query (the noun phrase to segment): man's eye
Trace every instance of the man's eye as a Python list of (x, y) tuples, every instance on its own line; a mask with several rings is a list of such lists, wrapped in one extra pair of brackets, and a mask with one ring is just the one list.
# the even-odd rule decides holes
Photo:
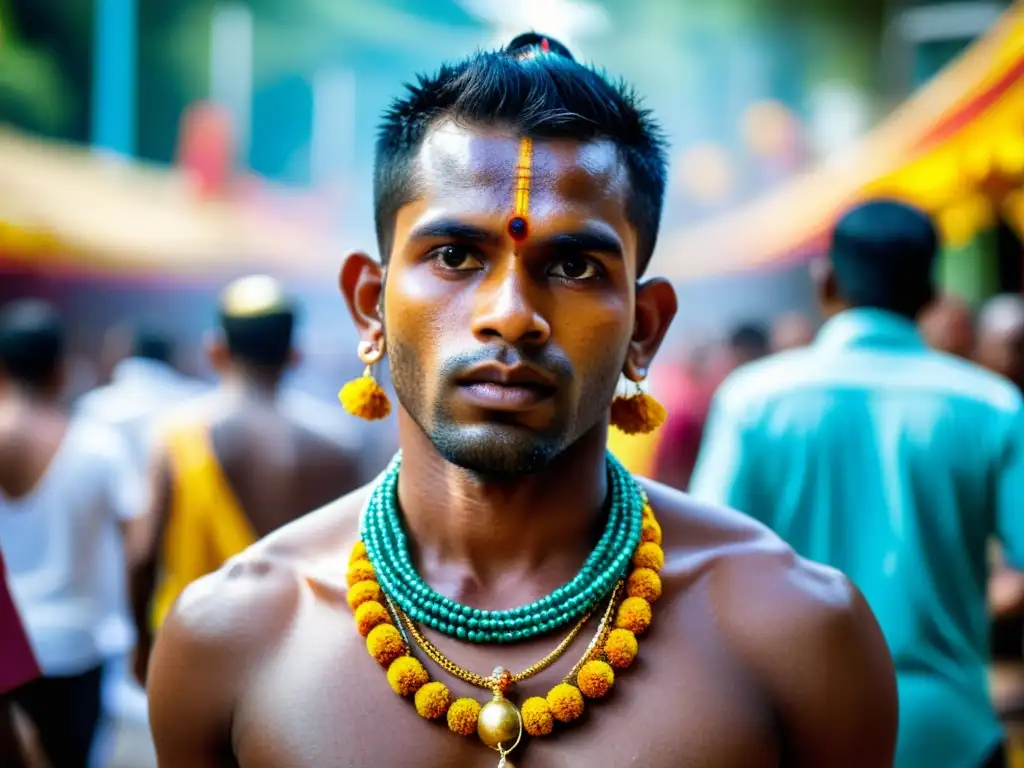
[(551, 266), (548, 275), (567, 280), (580, 281), (593, 279), (600, 276), (600, 272), (597, 266), (591, 261), (583, 257), (572, 256), (560, 260)]
[(434, 250), (432, 255), (436, 262), (445, 269), (455, 271), (477, 270), (483, 268), (483, 264), (470, 248), (456, 245), (447, 245)]

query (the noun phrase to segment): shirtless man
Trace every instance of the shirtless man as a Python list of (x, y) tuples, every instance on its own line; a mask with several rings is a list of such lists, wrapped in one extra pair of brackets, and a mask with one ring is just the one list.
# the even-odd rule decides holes
[(268, 276), (251, 276), (231, 283), (222, 294), (219, 313), (220, 330), (210, 347), (211, 362), (222, 378), (218, 390), (178, 408), (160, 429), (152, 468), (150, 514), (153, 531), (151, 544), (132, 575), (133, 612), (139, 639), (135, 673), (143, 681), (151, 646), (152, 626), (158, 626), (179, 592), (192, 581), (213, 571), (261, 537), (355, 488), (359, 483), (356, 458), (304, 410), (298, 414), (279, 393), (281, 381), (297, 354), (292, 345), (297, 308), (280, 284)]
[[(480, 54), (424, 80), (388, 111), (377, 145), (375, 201), (382, 266), (361, 252), (348, 256), (339, 283), (369, 357), (386, 348), (395, 385), (402, 461), (396, 495), (417, 573), (434, 591), (465, 606), (500, 612), (538, 600), (573, 578), (598, 541), (613, 493), (605, 451), (611, 401), (621, 372), (636, 382), (644, 377), (677, 308), (674, 290), (664, 279), (640, 279), (654, 247), (667, 168), (657, 128), (629, 95), (571, 59), (556, 42), (525, 34), (500, 52)], [(643, 765), (652, 768), (888, 768), (892, 763), (896, 733), (896, 693), (891, 661), (873, 616), (856, 590), (841, 574), (800, 560), (774, 536), (736, 512), (705, 507), (662, 485), (642, 482), (664, 531), (663, 592), (634, 667), (621, 672), (608, 699), (587, 703), (587, 717), (542, 738), (525, 738), (508, 760), (536, 768)], [(277, 532), (186, 592), (160, 634), (151, 668), (150, 713), (160, 768), (298, 768), (318, 766), (494, 767), (499, 757), (472, 734), (463, 738), (419, 717), (411, 702), (397, 697), (358, 632), (346, 601), (346, 568), (372, 484)], [(425, 635), (458, 665), (485, 675), (497, 665), (517, 672), (535, 663), (569, 632), (562, 624), (551, 636), (498, 645), (464, 642), (425, 628)], [(587, 646), (579, 639), (564, 658), (509, 693), (517, 705), (556, 686)], [(488, 698), (420, 656), (432, 678), (449, 686), (453, 697)]]

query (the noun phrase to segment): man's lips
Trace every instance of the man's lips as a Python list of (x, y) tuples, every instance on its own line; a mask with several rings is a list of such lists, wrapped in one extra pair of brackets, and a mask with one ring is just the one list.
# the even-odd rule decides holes
[(487, 363), (471, 369), (457, 379), (461, 396), (469, 403), (488, 410), (507, 411), (521, 411), (535, 406), (550, 398), (556, 390), (554, 378), (531, 366), (525, 365), (504, 366), (496, 363)]

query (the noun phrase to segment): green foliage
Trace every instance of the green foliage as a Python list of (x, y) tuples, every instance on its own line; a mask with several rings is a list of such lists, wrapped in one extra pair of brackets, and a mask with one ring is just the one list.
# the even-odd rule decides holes
[(43, 48), (26, 44), (20, 40), (8, 3), (0, 1), (0, 120), (18, 125), (46, 134), (60, 134), (67, 126), (69, 115), (67, 100), (67, 84), (53, 56)]

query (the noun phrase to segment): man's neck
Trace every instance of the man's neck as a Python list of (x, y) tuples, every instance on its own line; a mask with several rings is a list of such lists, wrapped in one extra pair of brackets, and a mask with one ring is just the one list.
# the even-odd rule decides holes
[(221, 390), (230, 397), (252, 401), (265, 402), (269, 403), (276, 400), (280, 386), (280, 378), (271, 376), (245, 372), (233, 372), (222, 377)]
[(433, 584), (438, 573), (449, 588), (442, 590), (455, 599), (468, 593), (485, 593), (494, 582), (521, 577), (555, 581), (549, 585), (534, 585), (541, 593), (552, 590), (575, 575), (600, 536), (606, 515), (607, 473), (605, 450), (607, 428), (603, 424), (588, 433), (548, 467), (536, 474), (524, 475), (512, 481), (491, 482), (444, 460), (412, 419), (400, 411), (399, 432), (403, 455), (398, 494), (415, 561), (423, 579)]

